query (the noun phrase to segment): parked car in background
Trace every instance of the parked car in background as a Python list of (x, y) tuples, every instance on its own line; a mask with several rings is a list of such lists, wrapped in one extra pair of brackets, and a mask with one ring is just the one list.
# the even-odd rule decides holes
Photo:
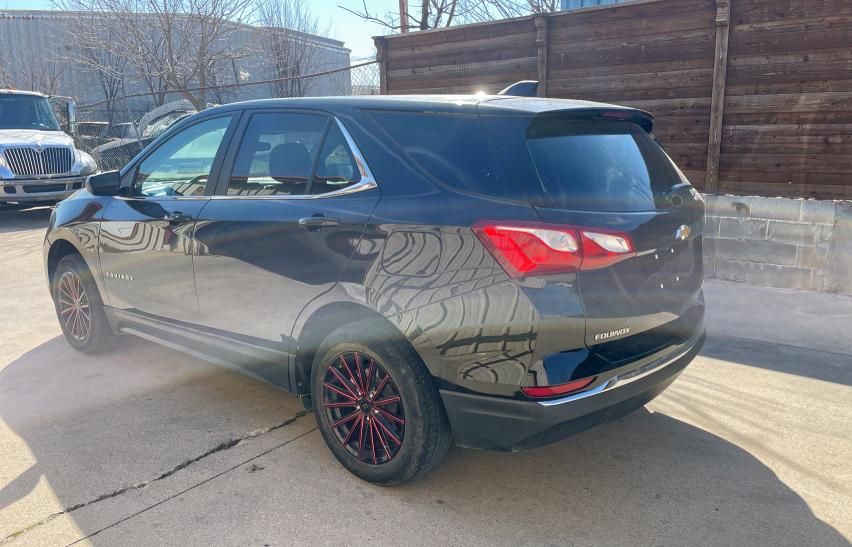
[[(111, 128), (111, 136), (115, 138), (91, 150), (101, 170), (106, 171), (120, 169), (125, 165), (157, 137), (168, 129), (171, 125), (195, 112), (184, 105), (185, 101), (180, 101), (177, 105), (159, 112), (154, 112), (152, 117), (147, 115), (135, 123), (119, 124)], [(164, 105), (168, 107), (172, 105)]]
[(299, 395), (314, 412), (323, 437), (337, 460), (355, 475), (378, 484), (401, 484), (439, 463), (452, 441), (463, 447), (512, 451), (543, 445), (638, 409), (663, 391), (699, 352), (705, 338), (702, 258), (703, 200), (652, 137), (652, 116), (639, 110), (591, 102), (502, 96), (390, 96), (266, 100), (215, 107), (177, 122), (120, 171), (90, 177), (88, 188), (55, 208), (44, 243), (45, 268), (59, 323), (68, 342), (83, 353), (115, 347), (117, 333), (132, 334), (231, 366)]
[(26, 203), (61, 200), (83, 186), (86, 177), (97, 170), (96, 162), (89, 154), (77, 148), (69, 135), (62, 131), (46, 95), (33, 92), (10, 90), (0, 90), (0, 203)]

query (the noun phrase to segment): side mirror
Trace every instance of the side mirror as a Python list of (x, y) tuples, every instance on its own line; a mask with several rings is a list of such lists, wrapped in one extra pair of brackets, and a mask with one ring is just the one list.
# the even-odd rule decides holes
[(74, 138), (78, 137), (77, 136), (76, 103), (70, 99), (66, 103), (66, 114), (68, 126), (68, 133)]
[(121, 186), (121, 179), (119, 171), (111, 171), (89, 176), (86, 182), (87, 188), (92, 195), (103, 196), (112, 196), (119, 195)]

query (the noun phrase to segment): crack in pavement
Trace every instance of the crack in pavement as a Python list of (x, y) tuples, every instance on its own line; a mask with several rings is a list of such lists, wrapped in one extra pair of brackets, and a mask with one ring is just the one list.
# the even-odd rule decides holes
[[(49, 522), (54, 519), (105, 500), (113, 498), (134, 490), (142, 489), (153, 483), (163, 480), (199, 461), (219, 452), (232, 448), (245, 441), (253, 439), (291, 424), (308, 414), (308, 411), (301, 411), (277, 425), (258, 429), (222, 443), (196, 457), (188, 459), (153, 479), (120, 488), (111, 492), (103, 494), (85, 502), (81, 502), (49, 515), (43, 519), (18, 530), (0, 539), (0, 545), (10, 543), (22, 535)], [(221, 473), (215, 475), (191, 487), (184, 492), (196, 487), (222, 474), (242, 465), (290, 442), (287, 441), (281, 444)], [(173, 496), (159, 502), (86, 537), (90, 537), (102, 531), (166, 501)], [(292, 439), (295, 440), (315, 429), (313, 428), (307, 432)]]

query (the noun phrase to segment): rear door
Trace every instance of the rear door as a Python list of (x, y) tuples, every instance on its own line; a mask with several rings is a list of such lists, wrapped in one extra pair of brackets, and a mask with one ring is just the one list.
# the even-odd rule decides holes
[[(525, 175), (537, 182), (535, 205), (542, 220), (547, 223), (594, 228), (627, 235), (635, 248), (635, 256), (601, 269), (582, 269), (577, 278), (587, 319), (586, 344), (609, 360), (616, 362), (644, 354), (689, 335), (696, 324), (689, 315), (701, 313), (700, 294), (703, 280), (701, 251), (703, 222), (703, 201), (651, 136), (636, 123), (596, 116), (592, 119), (579, 119), (575, 116), (547, 114), (514, 125), (515, 135), (523, 124), (523, 143), (515, 140), (513, 153), (524, 158), (530, 169)], [(502, 123), (492, 120), (492, 130)], [(507, 145), (507, 139), (497, 139)]]
[[(365, 225), (379, 198), (379, 191), (344, 127), (333, 117), (323, 113), (286, 110), (248, 112), (226, 159), (226, 168), (216, 195), (203, 211), (196, 230), (197, 252), (195, 263), (202, 324), (234, 340), (275, 351), (288, 351), (289, 337), (296, 318), (306, 303), (333, 287), (360, 240)], [(251, 364), (257, 374), (279, 384), (265, 372), (286, 372), (286, 367), (262, 362), (262, 358)]]

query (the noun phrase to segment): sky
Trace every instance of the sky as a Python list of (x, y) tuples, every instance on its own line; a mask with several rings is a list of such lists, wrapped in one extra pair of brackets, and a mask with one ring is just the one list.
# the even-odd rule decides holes
[[(372, 36), (387, 33), (380, 25), (365, 21), (339, 7), (344, 6), (354, 10), (362, 10), (362, 0), (310, 0), (309, 4), (314, 15), (318, 17), (320, 29), (329, 28), (329, 37), (344, 41), (346, 46), (352, 50), (351, 57), (353, 61), (362, 58), (372, 56), (375, 50), (373, 45)], [(51, 0), (0, 0), (0, 9), (54, 9)], [(398, 0), (367, 0), (367, 5), (370, 10), (380, 15), (398, 9)]]

